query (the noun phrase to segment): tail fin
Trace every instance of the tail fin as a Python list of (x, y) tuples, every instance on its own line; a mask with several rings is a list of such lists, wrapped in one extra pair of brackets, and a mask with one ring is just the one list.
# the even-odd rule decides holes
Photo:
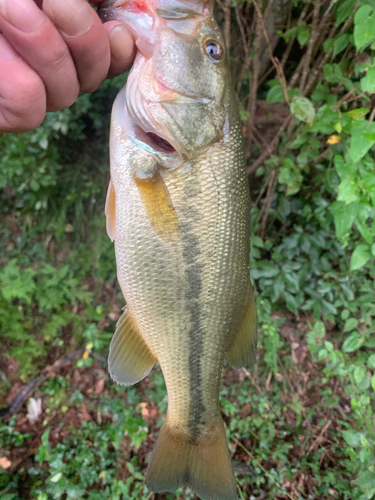
[(183, 432), (178, 428), (170, 426), (166, 423), (162, 427), (149, 464), (146, 479), (146, 483), (149, 489), (154, 492), (159, 492), (173, 491), (182, 486), (190, 487), (202, 500), (237, 500), (236, 483), (232, 470), (230, 457), (227, 445), (223, 422), (219, 422), (213, 429), (194, 440), (187, 432)]

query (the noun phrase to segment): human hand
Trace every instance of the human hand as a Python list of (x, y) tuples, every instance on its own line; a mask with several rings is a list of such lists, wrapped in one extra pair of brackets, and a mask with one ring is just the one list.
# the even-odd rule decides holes
[[(132, 62), (134, 53), (134, 42), (128, 30), (117, 21), (110, 21), (103, 24), (93, 8), (84, 0), (0, 0), (0, 132), (22, 132), (34, 129), (40, 125), (44, 118), (46, 111), (62, 110), (72, 105), (80, 92), (91, 92), (97, 89), (109, 73), (113, 76), (124, 72)], [(103, 0), (90, 0), (94, 4), (98, 4)]]

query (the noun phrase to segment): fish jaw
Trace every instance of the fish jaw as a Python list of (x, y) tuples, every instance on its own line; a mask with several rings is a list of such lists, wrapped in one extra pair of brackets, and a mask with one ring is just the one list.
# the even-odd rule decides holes
[(125, 171), (129, 171), (131, 176), (140, 179), (150, 177), (156, 168), (161, 168), (166, 171), (177, 169), (182, 165), (184, 158), (180, 155), (173, 148), (167, 149), (168, 143), (164, 145), (160, 142), (156, 143), (155, 139), (151, 135), (152, 129), (143, 128), (137, 125), (132, 119), (128, 111), (127, 98), (127, 86), (124, 86), (118, 95), (113, 106), (111, 128), (111, 142), (110, 146), (111, 154), (111, 174), (114, 190), (121, 189), (123, 176)]

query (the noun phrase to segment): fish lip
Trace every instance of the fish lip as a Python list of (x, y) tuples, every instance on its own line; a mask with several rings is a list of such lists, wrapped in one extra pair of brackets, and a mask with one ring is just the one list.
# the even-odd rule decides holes
[[(157, 99), (160, 104), (167, 102), (172, 104), (175, 100), (178, 103), (184, 102), (185, 103), (195, 103), (199, 102), (203, 104), (207, 104), (215, 100), (210, 98), (204, 97), (202, 98), (195, 94), (190, 94), (175, 90), (172, 89), (162, 82), (154, 74), (153, 79), (155, 83), (163, 89), (165, 89), (165, 92), (170, 94), (171, 96), (169, 99), (168, 97)], [(155, 90), (155, 84), (154, 87)]]
[(129, 0), (117, 0), (113, 3), (112, 7), (115, 8), (117, 8), (121, 6)]

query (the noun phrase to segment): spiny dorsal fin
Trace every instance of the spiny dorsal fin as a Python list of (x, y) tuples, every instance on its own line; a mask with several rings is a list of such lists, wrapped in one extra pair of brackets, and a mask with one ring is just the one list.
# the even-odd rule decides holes
[(112, 242), (116, 237), (116, 196), (112, 181), (111, 179), (108, 188), (106, 201), (105, 208), (106, 221), (107, 233)]
[(142, 336), (134, 319), (129, 312), (125, 309), (116, 326), (116, 330), (111, 342), (108, 361), (108, 368), (111, 378), (119, 384), (126, 385), (132, 385), (140, 381), (148, 375), (157, 360), (148, 347)]
[(226, 353), (226, 357), (228, 361), (233, 368), (238, 369), (252, 363), (255, 357), (257, 341), (257, 321), (256, 306), (254, 298), (254, 293), (252, 287), (250, 285), (247, 309), (244, 314), (241, 326), (233, 341), (231, 346)]

